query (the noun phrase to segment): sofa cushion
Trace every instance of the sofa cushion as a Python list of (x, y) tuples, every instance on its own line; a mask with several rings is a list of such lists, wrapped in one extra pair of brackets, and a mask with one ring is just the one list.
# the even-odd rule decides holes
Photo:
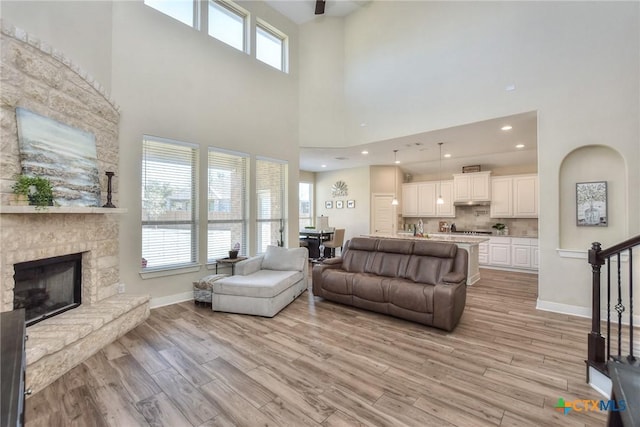
[(442, 259), (436, 257), (418, 256), (414, 255), (411, 256), (407, 266), (407, 271), (406, 278), (414, 282), (435, 285), (438, 281), (442, 274), (440, 271), (443, 261)]
[(308, 251), (304, 248), (294, 248), (290, 249), (271, 245), (269, 245), (263, 258), (261, 267), (262, 269), (284, 271), (302, 271), (307, 258)]
[(456, 244), (443, 242), (416, 241), (413, 247), (413, 254), (417, 255), (426, 256), (431, 256), (441, 258), (455, 258), (458, 249)]
[(269, 298), (274, 297), (303, 279), (303, 273), (298, 271), (259, 270), (259, 271), (246, 276), (237, 275), (218, 280), (213, 283), (213, 292), (219, 294), (246, 296), (262, 298)]
[(433, 296), (434, 286), (411, 282), (406, 280), (398, 279), (389, 279), (389, 303), (399, 307), (417, 312), (426, 313), (433, 313)]
[(370, 274), (355, 274), (353, 277), (353, 283), (352, 285), (353, 295), (366, 300), (375, 302), (386, 303), (388, 299), (389, 284), (391, 279)]
[(352, 295), (352, 284), (354, 275), (343, 270), (333, 269), (328, 269), (323, 272), (323, 276), (322, 289), (337, 294)]
[(378, 252), (382, 252), (400, 254), (405, 254), (407, 255), (412, 253), (414, 242), (410, 241), (391, 239), (381, 239), (378, 245), (377, 250)]
[(371, 261), (366, 265), (365, 272), (381, 276), (390, 277), (400, 277), (405, 278), (408, 262), (411, 256), (409, 255), (395, 253), (377, 252), (373, 252), (370, 257)]
[(362, 237), (355, 237), (348, 241), (348, 247), (351, 249), (358, 250), (371, 251), (375, 251), (379, 240), (375, 239), (368, 238)]

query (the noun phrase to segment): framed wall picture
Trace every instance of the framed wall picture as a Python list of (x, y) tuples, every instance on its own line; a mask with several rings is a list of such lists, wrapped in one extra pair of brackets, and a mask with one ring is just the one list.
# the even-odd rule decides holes
[(355, 200), (348, 200), (347, 203), (347, 208), (355, 208)]
[(577, 226), (608, 226), (607, 199), (607, 181), (600, 181), (598, 182), (590, 182), (576, 183), (576, 208)]
[(333, 202), (331, 201), (325, 201), (325, 208), (328, 209), (332, 209), (333, 207)]
[(337, 200), (336, 203), (336, 208), (338, 209), (342, 209), (344, 206), (344, 202), (341, 200)]

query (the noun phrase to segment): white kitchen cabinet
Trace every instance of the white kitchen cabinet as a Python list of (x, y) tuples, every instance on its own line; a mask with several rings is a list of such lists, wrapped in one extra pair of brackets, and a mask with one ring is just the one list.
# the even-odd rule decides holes
[(511, 267), (511, 246), (509, 237), (491, 237), (489, 244), (489, 265)]
[(437, 182), (419, 182), (418, 185), (418, 216), (436, 216), (436, 200), (437, 196), (436, 193), (437, 189), (436, 186)]
[(537, 238), (530, 238), (491, 236), (489, 242), (484, 243), (479, 245), (479, 264), (486, 267), (490, 267), (510, 269), (514, 269), (537, 270), (539, 257), (538, 242)]
[[(453, 180), (447, 181), (442, 181), (439, 186), (439, 195), (444, 199), (444, 204), (440, 205), (436, 205), (436, 212), (438, 217), (455, 217), (455, 209), (453, 199)], [(436, 202), (438, 197), (436, 196)]]
[(513, 216), (513, 177), (493, 177), (491, 180), (491, 191), (490, 218), (509, 218)]
[(491, 200), (490, 171), (485, 172), (469, 173), (458, 174), (454, 174), (453, 184), (454, 200), (456, 202), (483, 201), (487, 201)]
[[(442, 181), (441, 186), (439, 181), (418, 182), (414, 183), (403, 184), (402, 189), (402, 215), (405, 217), (455, 217), (455, 209), (452, 196), (453, 181), (448, 181)], [(437, 205), (437, 198), (440, 191), (446, 204), (441, 205)]]
[(491, 180), (491, 195), (490, 218), (538, 218), (538, 179), (537, 175), (516, 175), (510, 176), (493, 177)]
[(514, 197), (513, 204), (514, 206), (513, 211), (514, 217), (521, 218), (538, 218), (538, 175), (524, 175), (522, 176), (513, 176), (513, 191)]
[(418, 216), (418, 187), (416, 183), (408, 183), (402, 185), (402, 215), (406, 217), (409, 216)]
[(530, 244), (528, 239), (521, 239), (513, 238), (511, 244), (511, 266), (517, 268), (531, 268), (532, 264), (532, 253)]

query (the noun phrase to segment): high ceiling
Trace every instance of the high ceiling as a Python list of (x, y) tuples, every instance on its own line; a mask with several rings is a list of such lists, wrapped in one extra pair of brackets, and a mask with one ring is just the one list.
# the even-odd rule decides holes
[(316, 19), (322, 19), (322, 16), (326, 16), (339, 17), (347, 15), (370, 2), (371, 0), (356, 1), (350, 0), (327, 0), (325, 4), (325, 11), (324, 15), (314, 15), (316, 0), (265, 0), (267, 4), (297, 24), (301, 24)]
[[(356, 146), (329, 148), (301, 147), (300, 162), (300, 170), (318, 172), (376, 165), (394, 165), (394, 150), (398, 150), (397, 158), (400, 162), (399, 167), (406, 173), (414, 175), (427, 175), (442, 172), (452, 173), (461, 172), (463, 166), (472, 165), (481, 165), (482, 170), (527, 166), (537, 167), (537, 112), (529, 112), (453, 127)], [(347, 15), (368, 4), (371, 0), (356, 1), (350, 0), (326, 0), (325, 15), (314, 15), (315, 0), (264, 0), (272, 7), (296, 23), (300, 24), (327, 16), (339, 17)], [(443, 142), (442, 155), (450, 153), (451, 157), (442, 159), (442, 166), (440, 170), (439, 142)], [(502, 131), (502, 127), (507, 124), (512, 126), (512, 130)], [(524, 148), (516, 148), (516, 144), (523, 144)], [(361, 151), (369, 151), (366, 155)]]
[[(309, 148), (301, 147), (300, 169), (315, 172), (334, 170), (375, 165), (394, 165), (394, 150), (398, 149), (397, 158), (400, 162), (399, 166), (404, 172), (419, 175), (438, 173), (440, 160), (438, 143), (442, 141), (442, 170), (452, 173), (461, 172), (463, 166), (481, 164), (482, 170), (537, 165), (537, 115), (535, 111), (519, 114), (443, 129), (356, 146), (340, 148)], [(501, 130), (506, 125), (512, 126), (511, 130)], [(515, 148), (519, 144), (524, 144), (523, 148)], [(445, 159), (444, 154), (452, 155)], [(366, 150), (369, 154), (361, 154)]]

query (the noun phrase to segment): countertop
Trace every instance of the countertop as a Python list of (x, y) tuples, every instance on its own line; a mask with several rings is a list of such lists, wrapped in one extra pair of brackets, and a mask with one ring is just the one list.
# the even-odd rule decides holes
[(364, 237), (396, 239), (411, 240), (427, 240), (439, 242), (446, 242), (468, 244), (478, 244), (484, 242), (489, 241), (489, 238), (485, 236), (474, 236), (450, 234), (428, 234), (427, 237), (414, 236), (409, 233), (406, 234), (398, 233), (394, 235), (390, 234), (376, 234), (364, 235)]

